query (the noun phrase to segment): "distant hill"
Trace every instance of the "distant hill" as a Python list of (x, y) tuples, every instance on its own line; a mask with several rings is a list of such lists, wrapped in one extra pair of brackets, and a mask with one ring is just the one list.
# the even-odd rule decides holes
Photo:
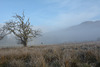
[(87, 21), (82, 23), (78, 25), (77, 25), (64, 29), (60, 30), (47, 33), (44, 34), (43, 37), (40, 38), (39, 41), (44, 42), (46, 44), (55, 44), (59, 43), (72, 42), (78, 42), (91, 41), (95, 41), (99, 39), (100, 41), (100, 21)]

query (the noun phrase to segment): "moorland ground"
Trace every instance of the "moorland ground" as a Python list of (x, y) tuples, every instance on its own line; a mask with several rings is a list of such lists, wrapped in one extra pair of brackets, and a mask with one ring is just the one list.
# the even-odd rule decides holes
[(51, 45), (44, 45), (38, 46), (22, 47), (18, 47), (0, 48), (0, 67), (100, 67), (100, 42), (89, 42), (85, 43), (71, 43), (67, 44)]

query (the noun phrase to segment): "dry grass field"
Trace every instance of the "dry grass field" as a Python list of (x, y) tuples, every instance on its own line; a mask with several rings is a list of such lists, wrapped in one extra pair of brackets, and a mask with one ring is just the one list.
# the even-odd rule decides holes
[(5, 48), (0, 48), (0, 67), (100, 67), (100, 42), (88, 42), (86, 43), (77, 43), (65, 44), (53, 45), (49, 45), (35, 46), (25, 47), (21, 47)]

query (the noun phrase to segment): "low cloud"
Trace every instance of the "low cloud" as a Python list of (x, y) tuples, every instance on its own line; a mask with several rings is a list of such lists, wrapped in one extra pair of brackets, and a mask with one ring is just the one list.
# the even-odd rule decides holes
[[(73, 1), (75, 0), (52, 0), (48, 1), (44, 0), (44, 4), (48, 7), (42, 8), (38, 11), (34, 13), (31, 13), (30, 17), (31, 17), (35, 18), (31, 20), (34, 22), (37, 22), (37, 26), (43, 29), (45, 31), (43, 32), (48, 31), (48, 32), (51, 31), (59, 29), (68, 27), (79, 24), (82, 22), (90, 20), (96, 20), (100, 19), (100, 17), (98, 17), (100, 14), (100, 7), (99, 9), (100, 4), (99, 6), (100, 1), (99, 0), (93, 1), (95, 0), (89, 1), (91, 0), (86, 1), (80, 0)], [(36, 15), (35, 16), (35, 17), (32, 16)]]

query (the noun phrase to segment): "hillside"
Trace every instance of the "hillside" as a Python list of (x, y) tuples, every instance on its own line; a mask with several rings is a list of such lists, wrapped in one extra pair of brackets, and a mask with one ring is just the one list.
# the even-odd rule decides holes
[(66, 43), (71, 42), (77, 42), (92, 41), (96, 41), (99, 37), (100, 39), (100, 30), (99, 32), (100, 28), (100, 21), (87, 21), (82, 23), (78, 25), (77, 25), (64, 29), (51, 32), (47, 33), (46, 33), (38, 40), (40, 41), (45, 43), (43, 44), (52, 44), (63, 43), (68, 42)]

